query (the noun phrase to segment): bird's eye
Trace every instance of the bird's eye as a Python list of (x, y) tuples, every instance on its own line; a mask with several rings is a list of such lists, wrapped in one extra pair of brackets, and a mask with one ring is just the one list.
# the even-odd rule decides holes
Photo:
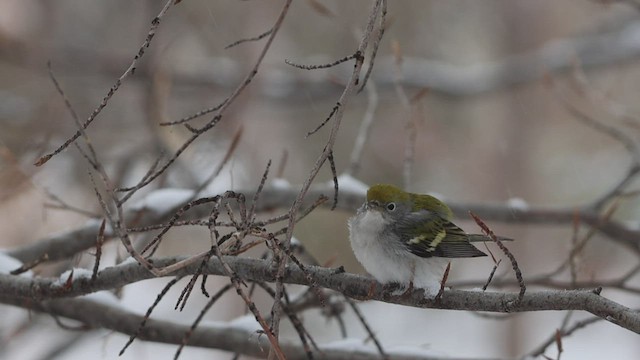
[(388, 203), (386, 207), (388, 211), (394, 211), (396, 208), (396, 204), (392, 202), (390, 203)]

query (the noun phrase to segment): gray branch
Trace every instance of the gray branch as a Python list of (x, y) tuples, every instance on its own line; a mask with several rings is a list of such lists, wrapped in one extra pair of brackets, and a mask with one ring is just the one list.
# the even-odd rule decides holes
[[(569, 70), (577, 58), (584, 67), (605, 67), (636, 60), (640, 54), (640, 21), (622, 20), (628, 23), (612, 31), (555, 39), (536, 49), (497, 61), (463, 66), (411, 56), (403, 56), (402, 85), (426, 88), (453, 96), (471, 96), (537, 80), (546, 72), (554, 73)], [(231, 88), (244, 76), (237, 64), (229, 63), (228, 58), (208, 57), (204, 61), (189, 67), (177, 67), (169, 69), (176, 84), (184, 86), (223, 87)], [(46, 48), (51, 57), (51, 61), (62, 71), (81, 74), (85, 67), (78, 64), (97, 63), (110, 76), (121, 76), (121, 69), (113, 65), (126, 62), (126, 58), (109, 53), (105, 55), (98, 50), (74, 47)], [(285, 92), (264, 91), (263, 95), (293, 98), (301, 95), (296, 86), (307, 83), (314, 86), (306, 86), (318, 96), (332, 94), (332, 83), (318, 85), (317, 75), (306, 72), (300, 72), (289, 81), (279, 79), (277, 87), (289, 90)], [(395, 60), (393, 56), (379, 56), (376, 61), (376, 69), (372, 75), (372, 80), (382, 87), (394, 85)], [(136, 70), (134, 81), (148, 82), (153, 75), (145, 66)], [(22, 67), (42, 66), (21, 57), (3, 59)], [(348, 69), (335, 68), (328, 78), (348, 76)], [(219, 72), (208, 75), (213, 61)], [(30, 52), (29, 44), (19, 44), (22, 50), (25, 46)], [(299, 59), (304, 64), (313, 60)], [(266, 83), (265, 89), (274, 88)], [(17, 49), (6, 53), (19, 53)], [(65, 54), (73, 54), (72, 58)], [(226, 76), (220, 77), (220, 72)]]
[[(447, 201), (457, 217), (468, 218), (468, 212), (472, 211), (485, 221), (493, 221), (509, 223), (548, 224), (572, 224), (576, 214), (576, 208), (544, 208), (540, 207), (516, 208), (498, 204), (494, 205), (454, 203)], [(7, 251), (8, 254), (26, 263), (35, 261), (47, 253), (49, 261), (65, 259), (95, 246), (100, 221), (90, 220), (83, 227), (54, 235), (31, 244)], [(603, 221), (600, 215), (586, 205), (579, 212), (581, 221), (585, 224), (595, 227), (613, 241), (640, 255), (640, 230), (632, 229), (616, 221)], [(266, 187), (261, 194), (260, 201), (255, 211), (262, 211), (266, 209), (289, 209), (298, 194), (296, 187), (286, 188)], [(178, 204), (161, 212), (154, 209), (142, 209), (130, 210), (124, 218), (135, 218), (139, 226), (157, 225), (167, 221), (183, 204)], [(364, 202), (364, 194), (342, 190), (339, 196), (338, 209), (354, 211)], [(308, 193), (303, 207), (309, 206), (321, 195), (332, 195), (333, 186), (313, 186)], [(195, 207), (186, 214), (185, 219), (201, 218), (208, 216), (208, 207)], [(252, 198), (255, 190), (241, 191), (248, 198)], [(114, 236), (108, 228), (105, 232), (105, 239)], [(147, 195), (152, 197), (155, 191)]]
[[(527, 292), (522, 300), (518, 302), (518, 293), (506, 293), (452, 290), (445, 291), (441, 299), (434, 301), (424, 299), (422, 290), (416, 289), (408, 296), (391, 296), (380, 283), (371, 291), (372, 279), (358, 275), (315, 266), (308, 266), (308, 271), (318, 286), (337, 291), (351, 298), (362, 300), (374, 300), (414, 307), (457, 310), (480, 311), (506, 313), (557, 310), (580, 310), (589, 312), (603, 319), (640, 334), (640, 313), (599, 295), (599, 290), (575, 290)], [(82, 277), (75, 279), (68, 285), (63, 285), (58, 279), (31, 278), (0, 274), (0, 301), (13, 303), (18, 299), (29, 300), (17, 303), (21, 306), (27, 306), (34, 302), (61, 297), (74, 297), (102, 290), (112, 289), (154, 277), (148, 270), (136, 263), (127, 263), (102, 270), (95, 281)], [(275, 270), (268, 261), (226, 256), (225, 260), (240, 277), (249, 281), (275, 282)], [(294, 265), (289, 265), (286, 270), (284, 281), (289, 284), (310, 285), (307, 277), (304, 272)], [(214, 275), (223, 275), (224, 271), (219, 260), (213, 258), (207, 265), (204, 273)], [(184, 259), (182, 256), (155, 260), (156, 266), (167, 266)], [(198, 263), (178, 271), (170, 276), (193, 274), (196, 270)]]
[[(132, 335), (136, 332), (143, 317), (124, 309), (107, 305), (87, 299), (61, 299), (37, 302), (27, 304), (20, 300), (7, 298), (0, 294), (0, 302), (25, 307), (30, 309), (76, 320), (95, 328), (102, 328), (112, 330), (123, 334)], [(259, 327), (256, 323), (256, 331), (254, 332), (242, 328), (222, 324), (214, 326), (202, 325), (195, 329), (190, 336), (187, 345), (192, 346), (217, 349), (255, 357), (264, 358), (269, 352), (270, 344), (266, 337), (258, 334)], [(177, 324), (169, 321), (149, 319), (137, 338), (143, 340), (180, 345), (185, 334), (190, 330), (190, 326)], [(319, 349), (322, 353), (321, 359), (337, 359), (368, 360), (379, 357), (378, 353), (373, 347), (368, 351), (363, 348), (358, 350), (319, 345)], [(286, 340), (279, 343), (288, 360), (307, 360), (308, 358), (303, 347), (299, 344)], [(389, 352), (390, 357), (399, 360), (463, 360), (458, 358), (411, 354)]]

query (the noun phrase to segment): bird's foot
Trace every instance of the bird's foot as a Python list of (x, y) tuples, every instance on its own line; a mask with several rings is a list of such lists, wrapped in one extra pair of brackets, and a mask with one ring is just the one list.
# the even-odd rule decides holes
[(385, 284), (385, 291), (389, 293), (392, 296), (396, 296), (405, 297), (412, 293), (414, 286), (412, 280), (409, 284), (395, 283), (391, 283)]

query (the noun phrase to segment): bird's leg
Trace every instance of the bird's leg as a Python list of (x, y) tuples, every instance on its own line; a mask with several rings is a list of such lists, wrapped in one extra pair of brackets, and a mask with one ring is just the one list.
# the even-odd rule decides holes
[(408, 286), (404, 292), (399, 296), (403, 297), (408, 297), (412, 292), (414, 288), (413, 280), (411, 280), (408, 285)]
[(375, 292), (377, 285), (377, 280), (376, 282), (375, 280), (371, 282), (367, 295), (366, 300), (369, 300), (374, 297), (373, 296)]
[(410, 295), (414, 288), (414, 284), (413, 281), (415, 277), (415, 262), (413, 262), (411, 268), (411, 277), (407, 288), (401, 295), (401, 297), (406, 297)]

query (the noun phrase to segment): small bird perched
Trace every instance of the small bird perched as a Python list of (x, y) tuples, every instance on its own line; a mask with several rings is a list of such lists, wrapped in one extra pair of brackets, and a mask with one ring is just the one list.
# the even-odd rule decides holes
[(468, 234), (450, 221), (453, 215), (449, 207), (433, 196), (409, 193), (389, 184), (379, 184), (368, 188), (366, 201), (358, 210), (356, 215), (349, 220), (350, 242), (356, 258), (375, 279), (382, 283), (398, 283), (405, 286), (424, 289), (426, 297), (433, 297), (438, 293), (447, 262), (446, 258), (460, 258), (486, 256), (486, 254), (476, 248), (470, 242), (483, 241), (492, 241), (488, 236), (476, 234)]

